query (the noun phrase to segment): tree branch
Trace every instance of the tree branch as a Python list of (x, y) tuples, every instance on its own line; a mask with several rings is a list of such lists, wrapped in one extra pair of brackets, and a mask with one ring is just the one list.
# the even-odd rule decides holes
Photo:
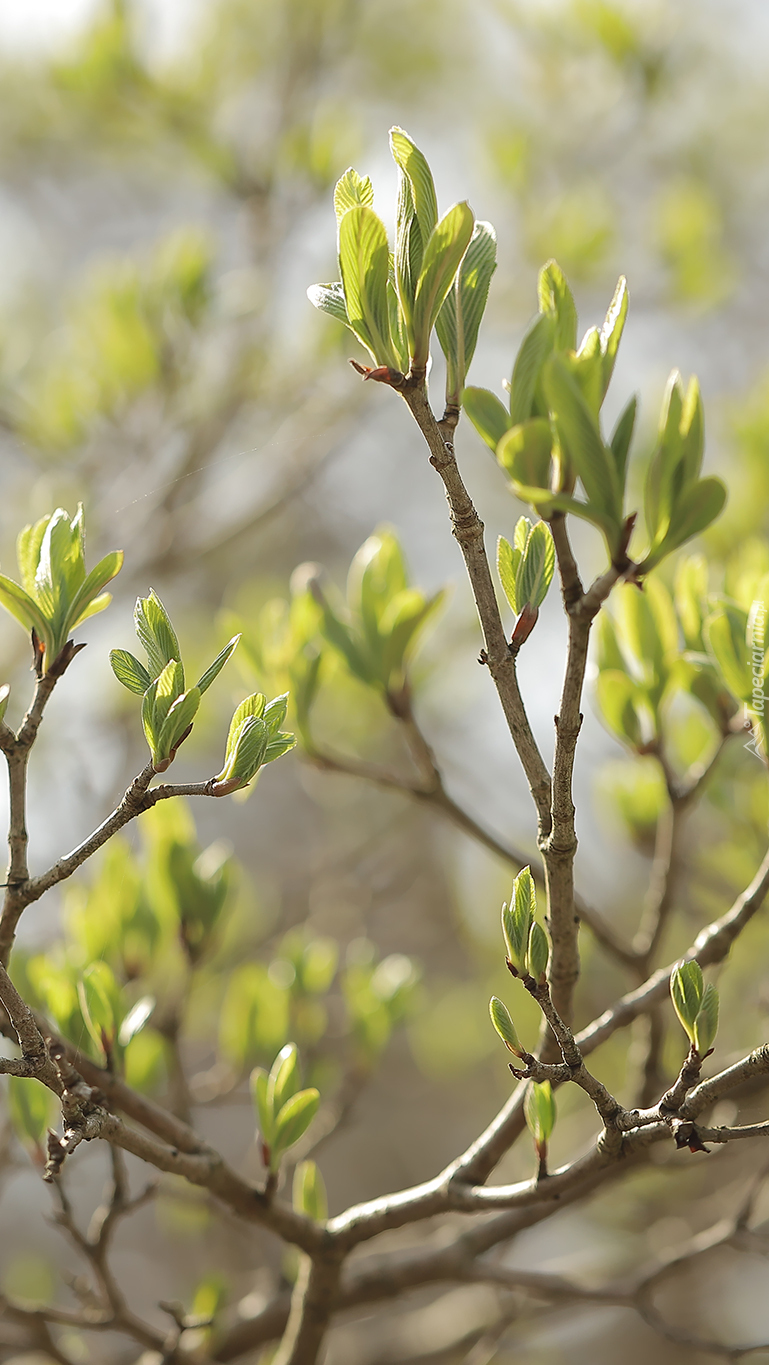
[(449, 505), (453, 533), (461, 549), (472, 588), (484, 640), (483, 662), (487, 664), (496, 687), (507, 723), (525, 772), (537, 812), (540, 838), (545, 838), (550, 830), (551, 781), (528, 721), (517, 682), (514, 656), (506, 639), (484, 544), (484, 528), (459, 472), (452, 442), (445, 437), (433, 414), (423, 386), (403, 388), (403, 396), (428, 445), (431, 463), (442, 479)]

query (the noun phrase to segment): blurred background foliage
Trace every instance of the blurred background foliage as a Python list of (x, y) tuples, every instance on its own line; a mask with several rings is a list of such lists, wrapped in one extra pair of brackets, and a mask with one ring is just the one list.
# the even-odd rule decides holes
[[(470, 381), (496, 387), (535, 308), (535, 269), (553, 254), (572, 280), (585, 326), (599, 317), (620, 270), (630, 279), (631, 313), (615, 389), (642, 391), (641, 449), (649, 452), (665, 374), (674, 365), (701, 375), (708, 423), (708, 466), (728, 479), (732, 500), (709, 537), (713, 591), (762, 570), (769, 495), (769, 343), (766, 339), (769, 97), (765, 9), (743, 0), (727, 7), (690, 0), (390, 0), (204, 0), (172, 12), (171, 41), (157, 41), (165, 6), (106, 0), (90, 5), (65, 39), (0, 52), (0, 491), (0, 558), (7, 569), (19, 527), (58, 506), (85, 501), (93, 553), (122, 545), (127, 557), (112, 610), (89, 625), (90, 648), (55, 696), (33, 777), (32, 855), (41, 865), (95, 824), (144, 760), (135, 703), (115, 685), (105, 661), (109, 645), (130, 646), (133, 597), (154, 585), (178, 622), (192, 668), (242, 628), (238, 666), (175, 763), (182, 780), (218, 769), (229, 705), (248, 690), (291, 691), (300, 749), (265, 773), (248, 803), (154, 810), (51, 907), (31, 911), (17, 971), (59, 1026), (97, 1056), (75, 985), (87, 962), (101, 961), (121, 1060), (132, 1083), (168, 1101), (242, 1162), (252, 1137), (245, 1075), (292, 1037), (301, 1045), (307, 1082), (321, 1087), (328, 1138), (319, 1152), (333, 1209), (430, 1175), (476, 1134), (508, 1093), (509, 1077), (487, 1019), (487, 995), (505, 990), (497, 911), (510, 883), (505, 863), (425, 806), (325, 764), (380, 763), (411, 778), (425, 760), (404, 717), (403, 686), (453, 795), (499, 837), (533, 850), (535, 830), (527, 794), (476, 659), (476, 628), (437, 483), (394, 395), (360, 385), (345, 361), (355, 342), (308, 306), (305, 286), (335, 275), (332, 184), (350, 162), (372, 175), (385, 218), (394, 210), (395, 178), (382, 153), (389, 124), (405, 125), (432, 161), (443, 206), (464, 195), (498, 229), (500, 263)], [(595, 1273), (639, 1262), (719, 1217), (754, 1157), (739, 1151), (713, 1167), (637, 1174), (626, 1188), (526, 1235), (515, 1254), (550, 1267)], [(138, 1214), (118, 1246), (118, 1266), (150, 1313), (161, 1272), (187, 1305), (242, 1301), (247, 1315), (290, 1269), (262, 1239), (218, 1221), (195, 1194), (169, 1182), (157, 1207)], [(592, 712), (581, 741), (578, 885), (628, 939), (637, 926), (665, 792), (654, 758), (623, 756)], [(767, 820), (763, 768), (734, 741), (689, 823), (676, 911), (658, 961), (669, 961), (753, 874)], [(360, 543), (386, 522), (396, 528), (423, 606), (447, 583), (454, 591), (405, 672), (364, 678), (323, 624), (320, 600), (355, 637), (354, 574), (346, 605), (341, 586)], [(578, 1332), (557, 1313), (522, 1322), (492, 1357), (503, 1365), (521, 1348), (539, 1365), (558, 1359), (567, 1339), (572, 1360), (616, 1360), (645, 1361), (653, 1339), (635, 1325), (581, 1309)], [(741, 940), (722, 979), (721, 1061), (763, 1040), (769, 997), (755, 970), (769, 941), (763, 921)], [(339, 1365), (419, 1359), (433, 1296), (421, 1296), (370, 1325), (350, 1323), (334, 1339)], [(522, 685), (546, 750), (557, 693), (562, 633), (554, 592), (521, 662)], [(2, 1288), (32, 1302), (51, 1295), (63, 1248), (29, 1218), (2, 1258)], [(460, 428), (460, 459), (493, 542), (520, 514), (474, 432)], [(469, 1325), (494, 1323), (489, 1290), (445, 1294), (431, 1361), (460, 1362)], [(585, 933), (580, 1023), (632, 984)], [(677, 701), (674, 762), (686, 769), (713, 745), (712, 716)], [(629, 1099), (643, 1037), (615, 1037), (599, 1055), (604, 1080)], [(577, 1148), (593, 1123), (582, 1096), (564, 1092), (552, 1145), (553, 1164)], [(10, 1147), (3, 1217), (46, 1204), (33, 1169)], [(17, 709), (28, 688), (28, 654), (14, 625), (0, 621), (0, 646)], [(721, 1265), (679, 1285), (679, 1301), (704, 1311)], [(92, 1202), (102, 1171), (78, 1158), (73, 1193)], [(531, 1173), (534, 1155), (525, 1141), (503, 1163), (503, 1179)], [(575, 539), (588, 569), (601, 566), (599, 540), (580, 528)], [(16, 1126), (43, 1133), (48, 1116), (33, 1099)], [(663, 1063), (678, 1065), (682, 1038), (672, 1031)], [(681, 1360), (678, 1349), (653, 1341), (660, 1362)], [(515, 1022), (530, 1043), (535, 1007)]]

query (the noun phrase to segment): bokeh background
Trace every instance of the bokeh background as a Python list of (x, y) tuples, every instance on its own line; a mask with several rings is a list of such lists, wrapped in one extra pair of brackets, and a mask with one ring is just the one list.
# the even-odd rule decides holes
[[(108, 648), (131, 648), (133, 599), (153, 586), (163, 597), (194, 665), (244, 623), (252, 641), (175, 763), (182, 779), (217, 769), (231, 703), (259, 683), (259, 619), (264, 603), (285, 595), (295, 565), (314, 560), (341, 586), (353, 553), (379, 523), (397, 528), (415, 581), (429, 592), (450, 584), (450, 601), (415, 666), (416, 709), (453, 795), (501, 836), (533, 849), (535, 828), (524, 783), (477, 656), (478, 634), (441, 490), (403, 406), (387, 389), (361, 385), (346, 361), (356, 343), (308, 305), (307, 285), (336, 277), (332, 185), (349, 163), (373, 177), (379, 213), (392, 220), (397, 185), (386, 130), (402, 124), (430, 158), (443, 208), (461, 196), (498, 229), (499, 264), (471, 380), (498, 391), (536, 304), (536, 269), (555, 255), (574, 286), (583, 326), (600, 321), (620, 272), (629, 276), (631, 308), (609, 406), (640, 392), (639, 470), (651, 444), (665, 378), (672, 367), (700, 375), (708, 424), (707, 464), (729, 480), (732, 501), (708, 541), (716, 558), (765, 530), (769, 442), (769, 13), (758, 0), (473, 0), (161, 0), (0, 4), (0, 564), (12, 576), (17, 529), (58, 506), (86, 505), (91, 560), (117, 545), (127, 550), (112, 609), (84, 631), (90, 645), (54, 696), (32, 774), (31, 853), (36, 870), (98, 823), (145, 760), (136, 707), (111, 677)], [(333, 1210), (431, 1175), (479, 1131), (507, 1095), (509, 1077), (486, 1014), (489, 993), (504, 988), (497, 919), (510, 874), (491, 854), (403, 797), (316, 770), (295, 753), (267, 772), (248, 804), (201, 803), (194, 813), (202, 846), (226, 837), (234, 850), (234, 929), (185, 1023), (182, 1051), (191, 1071), (194, 1121), (256, 1173), (247, 1094), (235, 1086), (218, 1106), (215, 1039), (228, 982), (241, 959), (285, 964), (269, 977), (278, 994), (291, 990), (286, 933), (296, 929), (303, 943), (336, 941), (347, 967), (306, 1032), (314, 1059), (355, 1101), (320, 1155)], [(511, 1305), (498, 1291), (478, 1286), (424, 1293), (342, 1326), (332, 1339), (332, 1364), (551, 1362), (700, 1360), (615, 1311), (581, 1308), (519, 1315), (497, 1341), (492, 1330)], [(743, 1150), (699, 1160), (665, 1159), (594, 1201), (526, 1233), (510, 1254), (524, 1263), (599, 1279), (664, 1252), (732, 1206), (760, 1155)], [(171, 1186), (121, 1234), (115, 1260), (138, 1306), (157, 1319), (157, 1298), (190, 1300), (197, 1286), (222, 1273), (231, 1310), (249, 1314), (291, 1268), (269, 1244)], [(656, 797), (589, 711), (579, 749), (578, 887), (629, 935), (646, 886)], [(680, 924), (664, 946), (667, 961), (754, 871), (767, 810), (760, 765), (740, 751), (727, 760), (718, 793), (691, 822)], [(3, 1288), (34, 1300), (53, 1294), (68, 1252), (55, 1230), (41, 1227), (49, 1196), (12, 1143), (0, 1202)], [(677, 1281), (670, 1302), (680, 1318), (734, 1341), (769, 1335), (761, 1260), (741, 1257), (737, 1275), (725, 1254)], [(321, 733), (339, 752), (408, 764), (383, 707), (339, 668), (321, 700)], [(769, 936), (759, 925), (724, 974), (723, 1058), (764, 1040), (769, 999), (755, 970)], [(555, 596), (521, 660), (522, 688), (547, 753), (564, 640)], [(464, 422), (458, 437), (461, 464), (493, 543), (520, 515), (486, 449)], [(585, 935), (586, 970), (577, 1007), (583, 1023), (628, 985)], [(13, 621), (1, 620), (0, 652), (18, 712), (29, 687), (27, 643)], [(555, 1158), (573, 1155), (594, 1126), (579, 1097), (562, 1097)], [(38, 956), (61, 931), (62, 898), (28, 911), (23, 949)], [(618, 1037), (599, 1054), (609, 1083), (632, 1087), (634, 1040)], [(73, 1360), (137, 1359), (123, 1338), (68, 1341)], [(339, 1001), (386, 963), (357, 1035)], [(99, 1192), (100, 1158), (75, 1159), (70, 1180), (84, 1210)], [(528, 1173), (534, 1158), (525, 1142), (503, 1164), (504, 1180)], [(601, 546), (588, 530), (576, 540), (587, 571), (601, 567)], [(242, 1064), (265, 1059), (278, 1038), (265, 1025)], [(400, 1004), (367, 1028), (391, 983), (403, 988)], [(163, 1095), (174, 1079), (148, 1060), (146, 1081)]]

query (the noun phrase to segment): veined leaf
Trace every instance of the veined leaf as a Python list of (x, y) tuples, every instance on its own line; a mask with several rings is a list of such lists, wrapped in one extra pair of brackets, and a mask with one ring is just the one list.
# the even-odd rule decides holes
[(541, 520), (534, 526), (529, 534), (518, 572), (517, 600), (521, 606), (527, 602), (537, 609), (542, 604), (552, 581), (555, 565), (555, 551), (551, 529)]
[(545, 362), (553, 349), (555, 337), (555, 320), (551, 315), (545, 314), (538, 317), (527, 331), (517, 355), (512, 375), (510, 395), (510, 417), (512, 425), (518, 425), (528, 420), (533, 414), (535, 392)]
[(546, 391), (562, 440), (585, 489), (589, 502), (619, 526), (622, 514), (620, 489), (615, 462), (604, 445), (597, 424), (572, 376), (561, 359), (555, 355), (547, 362), (543, 376)]
[(399, 167), (399, 182), (396, 215), (396, 235), (394, 261), (394, 272), (397, 295), (400, 303), (407, 330), (411, 323), (416, 286), (421, 268), (424, 251), (424, 242), (415, 208), (411, 181), (403, 169)]
[(184, 690), (184, 672), (180, 661), (172, 658), (156, 680), (153, 708), (153, 725), (159, 740), (160, 731), (173, 703), (181, 696)]
[(421, 273), (417, 283), (410, 331), (412, 364), (416, 367), (427, 365), (430, 336), (439, 311), (450, 288), (470, 241), (475, 226), (472, 211), (467, 203), (460, 203), (453, 206), (434, 228), (425, 246)]
[(369, 177), (362, 177), (350, 166), (337, 181), (334, 192), (334, 207), (338, 223), (347, 210), (358, 205), (373, 207), (374, 197), (372, 184)]
[(509, 1012), (503, 1002), (498, 997), (492, 997), (489, 1004), (489, 1010), (492, 1023), (497, 1033), (509, 1049), (516, 1055), (522, 1057), (524, 1050), (521, 1043)]
[(142, 664), (128, 651), (113, 648), (109, 657), (112, 668), (118, 681), (131, 691), (142, 696), (152, 682), (149, 674)]
[(348, 318), (343, 285), (341, 281), (326, 284), (318, 284), (311, 286), (307, 289), (307, 296), (314, 307), (350, 327)]
[(540, 312), (553, 318), (555, 323), (555, 334), (554, 343), (557, 350), (576, 350), (577, 312), (572, 293), (563, 273), (555, 260), (549, 260), (539, 274), (538, 289)]
[(398, 127), (393, 127), (389, 133), (391, 151), (395, 162), (409, 179), (415, 212), (419, 226), (423, 244), (426, 244), (438, 220), (437, 201), (433, 178), (427, 160), (405, 131)]
[(497, 569), (501, 585), (512, 611), (518, 616), (521, 604), (518, 603), (516, 580), (518, 567), (522, 557), (522, 551), (518, 548), (514, 548), (504, 537), (499, 536), (497, 547)]
[(378, 364), (397, 368), (390, 340), (387, 289), (389, 265), (389, 250), (384, 225), (372, 209), (363, 205), (348, 209), (339, 223), (339, 260), (350, 327)]
[(155, 592), (151, 590), (147, 598), (138, 598), (135, 606), (134, 617), (137, 635), (148, 657), (149, 671), (153, 679), (158, 677), (168, 663), (181, 658), (179, 643), (165, 608)]
[(476, 221), (471, 239), (452, 286), (437, 317), (436, 330), (447, 364), (446, 404), (458, 406), (466, 375), (475, 351), (480, 325), (486, 305), (491, 278), (496, 268), (496, 236), (490, 223)]
[(266, 699), (265, 694), (257, 693), (251, 695), (242, 701), (236, 709), (231, 720), (225, 751), (227, 761), (230, 757), (233, 745), (242, 726), (249, 717), (261, 718), (265, 709)]
[(700, 1056), (704, 1056), (711, 1048), (717, 1035), (719, 1018), (719, 999), (717, 989), (709, 982), (705, 987), (703, 992), (701, 1006), (694, 1023), (694, 1043)]
[(44, 516), (35, 523), (24, 527), (17, 538), (16, 551), (22, 586), (28, 594), (34, 596), (36, 575), (42, 541), (50, 516)]
[(163, 761), (169, 759), (196, 715), (200, 702), (200, 691), (198, 687), (193, 687), (173, 702), (159, 732), (158, 743), (158, 756)]

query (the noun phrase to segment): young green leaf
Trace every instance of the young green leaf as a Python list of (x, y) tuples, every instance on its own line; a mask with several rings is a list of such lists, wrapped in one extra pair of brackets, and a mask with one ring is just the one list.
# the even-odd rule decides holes
[(268, 1100), (274, 1113), (278, 1113), (283, 1106), (298, 1090), (301, 1082), (297, 1044), (287, 1043), (280, 1051), (271, 1069), (268, 1088)]
[(507, 958), (520, 974), (524, 974), (526, 969), (526, 956), (530, 931), (536, 911), (536, 894), (530, 870), (527, 866), (515, 879), (510, 903), (502, 906), (502, 925), (507, 951)]
[(181, 654), (177, 637), (164, 606), (154, 590), (150, 590), (148, 598), (137, 598), (134, 614), (136, 633), (147, 655), (150, 675), (153, 680), (159, 677), (165, 667), (173, 660), (181, 661)]
[(113, 552), (103, 558), (87, 576), (85, 567), (83, 511), (81, 505), (72, 520), (61, 507), (34, 525), (25, 527), (17, 539), (17, 554), (22, 585), (0, 574), (0, 602), (28, 632), (34, 631), (42, 653), (43, 670), (47, 671), (63, 649), (72, 631), (89, 617), (104, 609), (112, 598), (102, 589), (119, 571), (123, 561), (122, 552)]
[(510, 389), (510, 425), (519, 425), (533, 416), (535, 395), (545, 362), (552, 352), (555, 339), (555, 322), (553, 316), (540, 314), (534, 321), (524, 337), (515, 362)]
[(474, 229), (474, 217), (467, 202), (454, 205), (434, 228), (425, 246), (421, 271), (417, 283), (409, 332), (412, 366), (417, 369), (427, 366), (430, 337), (438, 315), (467, 249)]
[(256, 1110), (259, 1126), (264, 1143), (269, 1147), (272, 1142), (274, 1127), (274, 1111), (269, 1100), (269, 1078), (267, 1072), (262, 1068), (256, 1068), (251, 1072), (250, 1083), (252, 1097)]
[(549, 260), (539, 273), (538, 290), (540, 312), (553, 319), (555, 324), (554, 345), (560, 351), (576, 350), (577, 312), (572, 293), (560, 267), (554, 260)]
[(600, 351), (603, 362), (603, 397), (608, 389), (614, 368), (618, 349), (627, 316), (628, 302), (627, 281), (623, 275), (619, 280), (612, 300), (609, 306), (600, 334)]
[(142, 696), (151, 684), (152, 680), (147, 670), (130, 652), (119, 649), (113, 649), (109, 656), (111, 666), (116, 677), (124, 686), (134, 693)]
[(391, 343), (387, 290), (389, 266), (389, 251), (384, 224), (370, 207), (356, 206), (346, 212), (339, 223), (339, 260), (350, 327), (378, 364), (397, 369), (396, 360)]
[(343, 286), (341, 280), (329, 283), (312, 285), (307, 290), (307, 296), (313, 307), (350, 327)]
[(524, 1106), (526, 1122), (538, 1147), (548, 1143), (553, 1131), (556, 1117), (556, 1105), (549, 1080), (542, 1083), (531, 1082), (527, 1090)]
[(529, 938), (526, 963), (526, 971), (538, 982), (544, 981), (546, 975), (549, 958), (549, 944), (547, 936), (544, 930), (538, 922), (534, 921), (531, 927)]
[(272, 1168), (276, 1169), (281, 1156), (304, 1135), (312, 1122), (318, 1110), (320, 1098), (318, 1089), (310, 1088), (294, 1094), (282, 1107), (275, 1120), (270, 1162)]
[(436, 332), (447, 362), (446, 406), (459, 406), (466, 375), (475, 352), (480, 325), (486, 305), (491, 278), (496, 268), (496, 236), (490, 223), (476, 222), (469, 245), (436, 321)]
[(560, 357), (552, 356), (545, 366), (543, 380), (549, 403), (564, 446), (582, 483), (590, 503), (614, 523), (618, 534), (622, 515), (622, 496), (615, 461), (604, 445), (595, 419), (568, 368)]
[(691, 1042), (695, 1041), (694, 1025), (703, 1002), (703, 981), (701, 969), (696, 961), (684, 961), (675, 968), (671, 976), (670, 989), (674, 1007), (680, 1022)]
[(499, 536), (497, 547), (497, 569), (501, 585), (513, 612), (517, 615), (521, 608), (517, 594), (517, 572), (522, 556), (522, 549), (512, 546), (504, 537)]
[(462, 405), (467, 415), (483, 440), (495, 452), (501, 439), (510, 428), (509, 415), (503, 403), (490, 390), (469, 386), (462, 391)]
[(541, 520), (529, 532), (524, 551), (517, 570), (517, 589), (516, 596), (519, 603), (519, 610), (527, 602), (535, 608), (539, 608), (544, 600), (553, 577), (555, 565), (555, 550), (551, 529)]
[(210, 666), (205, 671), (196, 685), (200, 694), (204, 693), (221, 671), (233, 653), (241, 638), (241, 634), (236, 634), (216, 657)]
[(527, 494), (523, 490), (537, 490), (541, 495), (543, 504), (550, 499), (550, 474), (553, 436), (548, 420), (536, 418), (507, 430), (499, 442), (496, 453), (498, 462), (509, 476), (516, 494), (529, 502)]
[(390, 147), (394, 160), (409, 182), (414, 210), (420, 231), (422, 243), (426, 244), (438, 220), (437, 201), (433, 178), (427, 160), (406, 132), (398, 127), (393, 127), (389, 133)]
[(157, 758), (162, 766), (155, 765), (158, 771), (162, 771), (172, 760), (179, 744), (189, 731), (200, 704), (200, 689), (194, 686), (172, 703), (159, 731), (157, 746)]
[(334, 191), (334, 207), (338, 223), (349, 209), (358, 206), (373, 207), (374, 198), (372, 184), (369, 176), (361, 177), (351, 166), (344, 173), (337, 182)]
[(634, 395), (629, 401), (618, 419), (610, 440), (610, 447), (614, 458), (619, 484), (622, 489), (625, 485), (627, 465), (630, 446), (634, 429), (637, 409), (637, 400)]
[(489, 1006), (489, 1010), (492, 1023), (496, 1031), (506, 1045), (516, 1056), (523, 1057), (524, 1050), (516, 1031), (510, 1014), (503, 1002), (498, 997), (492, 997)]
[(694, 1045), (702, 1058), (712, 1047), (717, 1034), (719, 1017), (719, 999), (717, 989), (709, 982), (705, 987), (702, 997), (700, 1009), (694, 1021)]
[(116, 1040), (119, 1026), (118, 988), (112, 971), (106, 962), (99, 961), (87, 967), (78, 983), (77, 991), (83, 1018), (89, 1033), (96, 1044), (106, 1055), (110, 1054)]

